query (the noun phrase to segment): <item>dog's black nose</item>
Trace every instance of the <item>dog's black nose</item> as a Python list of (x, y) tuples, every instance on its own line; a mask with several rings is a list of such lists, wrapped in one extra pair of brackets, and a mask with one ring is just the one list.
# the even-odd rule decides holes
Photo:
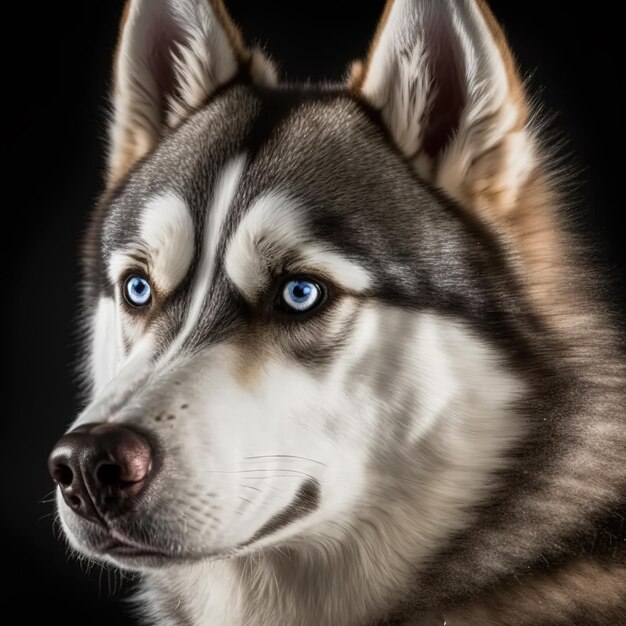
[(78, 427), (61, 438), (55, 446), (49, 458), (48, 465), (51, 476), (58, 483), (65, 502), (74, 512), (91, 521), (102, 524), (105, 520), (133, 510), (137, 503), (137, 497), (146, 487), (153, 473), (153, 450), (144, 436), (125, 426), (101, 423), (92, 423)]

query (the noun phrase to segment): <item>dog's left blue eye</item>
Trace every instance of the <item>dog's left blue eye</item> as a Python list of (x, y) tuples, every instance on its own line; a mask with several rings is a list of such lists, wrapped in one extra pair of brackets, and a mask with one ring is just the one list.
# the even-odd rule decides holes
[(294, 312), (305, 312), (310, 310), (318, 304), (322, 297), (322, 292), (320, 287), (313, 281), (306, 279), (295, 279), (287, 281), (284, 286), (280, 295), (281, 303), (283, 307)]
[(127, 302), (133, 306), (138, 307), (144, 306), (149, 303), (151, 296), (151, 289), (150, 285), (146, 279), (140, 276), (131, 276), (126, 280), (124, 288), (124, 295)]

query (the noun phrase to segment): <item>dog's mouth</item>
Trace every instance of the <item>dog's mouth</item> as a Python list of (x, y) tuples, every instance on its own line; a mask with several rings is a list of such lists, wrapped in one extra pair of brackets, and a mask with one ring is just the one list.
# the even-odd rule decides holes
[(114, 557), (131, 557), (135, 558), (152, 557), (169, 558), (172, 556), (165, 552), (148, 546), (139, 546), (114, 540), (100, 546), (97, 550), (101, 553)]
[[(69, 523), (69, 530), (76, 529), (75, 537), (83, 550), (92, 556), (130, 570), (157, 569), (171, 565), (206, 560), (223, 560), (239, 555), (254, 552), (258, 542), (267, 538), (280, 529), (308, 514), (317, 508), (320, 496), (320, 489), (317, 481), (312, 478), (301, 485), (290, 504), (267, 521), (248, 539), (225, 546), (217, 544), (214, 549), (199, 549), (185, 544), (185, 537), (175, 532), (175, 528), (168, 530), (161, 524), (157, 524), (158, 520), (148, 516), (131, 520), (120, 517), (112, 520), (101, 517), (89, 521), (71, 515), (69, 521), (73, 522), (75, 517), (77, 524)], [(159, 532), (155, 532), (154, 527), (159, 527)]]
[(138, 541), (129, 537), (129, 536), (114, 528), (110, 528), (107, 533), (107, 537), (93, 548), (98, 555), (109, 557), (119, 562), (128, 563), (135, 563), (148, 561), (154, 563), (177, 559), (177, 556), (167, 550)]
[[(213, 550), (193, 550), (181, 543), (181, 538), (162, 530), (158, 535), (145, 523), (141, 525), (124, 524), (124, 520), (109, 520), (101, 524), (81, 520), (77, 524), (69, 523), (67, 531), (74, 540), (78, 550), (97, 560), (107, 562), (126, 570), (139, 572), (204, 560), (218, 560), (231, 557), (240, 552), (238, 548), (224, 548)], [(148, 535), (151, 540), (146, 541)]]

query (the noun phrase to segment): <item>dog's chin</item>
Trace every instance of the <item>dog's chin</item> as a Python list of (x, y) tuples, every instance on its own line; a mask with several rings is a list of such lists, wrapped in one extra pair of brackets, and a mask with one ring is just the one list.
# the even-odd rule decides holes
[(76, 550), (92, 559), (117, 566), (122, 569), (139, 572), (165, 568), (202, 561), (227, 559), (233, 556), (238, 550), (227, 550), (195, 552), (179, 550), (175, 551), (157, 545), (138, 541), (115, 529), (111, 529), (107, 532), (87, 533), (83, 534), (81, 540), (71, 537), (70, 542)]
[(154, 545), (138, 541), (115, 529), (110, 529), (105, 540), (97, 543), (91, 540), (90, 551), (96, 558), (113, 564), (123, 569), (141, 571), (152, 569), (158, 569), (198, 559), (198, 557), (190, 554), (179, 553)]
[(111, 543), (110, 545), (101, 547), (96, 550), (91, 550), (91, 555), (97, 559), (116, 566), (122, 569), (141, 572), (150, 570), (167, 568), (174, 565), (196, 560), (179, 555), (174, 555), (167, 552), (158, 550), (151, 547), (139, 548), (126, 544), (118, 543)]
[(228, 559), (241, 551), (236, 548), (217, 549), (214, 551), (204, 550), (196, 552), (177, 546), (174, 550), (171, 546), (160, 545), (156, 542), (147, 542), (134, 536), (132, 532), (111, 524), (105, 526), (82, 520), (69, 511), (61, 514), (62, 527), (73, 549), (91, 559), (127, 570), (139, 572), (165, 568), (177, 565), (210, 560)]

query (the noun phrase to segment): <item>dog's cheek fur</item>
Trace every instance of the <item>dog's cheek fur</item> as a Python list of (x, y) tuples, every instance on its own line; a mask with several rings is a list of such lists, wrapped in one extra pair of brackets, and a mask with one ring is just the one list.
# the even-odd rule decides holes
[(117, 367), (123, 353), (119, 331), (117, 305), (113, 297), (101, 297), (98, 302), (96, 311), (93, 315), (91, 338), (92, 345), (90, 352), (90, 385), (94, 395), (98, 394), (116, 375)]
[[(368, 303), (357, 309), (345, 304), (350, 321), (350, 349), (339, 346), (324, 368), (289, 357), (284, 345), (270, 350), (270, 333), (261, 370), (242, 388), (204, 373), (204, 398), (196, 400), (199, 406), (223, 406), (220, 393), (228, 397), (229, 421), (221, 421), (217, 415), (202, 425), (200, 416), (190, 417), (189, 441), (178, 441), (179, 448), (195, 458), (209, 458), (197, 448), (237, 450), (242, 457), (260, 457), (265, 454), (300, 455), (314, 460), (308, 467), (283, 458), (281, 468), (303, 469), (320, 481), (320, 507), (259, 544), (281, 542), (281, 553), (258, 552), (256, 556), (168, 571), (167, 584), (174, 595), (164, 594), (163, 611), (169, 612), (177, 596), (193, 615), (193, 623), (201, 623), (226, 611), (235, 624), (307, 624), (299, 599), (309, 595), (311, 624), (319, 623), (318, 616), (328, 611), (339, 624), (374, 617), (411, 578), (413, 569), (455, 532), (466, 526), (472, 517), (469, 508), (488, 494), (507, 462), (505, 451), (511, 448), (525, 429), (514, 409), (520, 393), (520, 380), (501, 368), (501, 355), (460, 323), (427, 313), (417, 318), (413, 312)], [(231, 382), (250, 345), (245, 342), (220, 351), (220, 378), (225, 369)], [(269, 517), (268, 509), (254, 510), (250, 505), (244, 508), (244, 518), (222, 519), (224, 525), (233, 529)], [(211, 459), (211, 464), (187, 468), (213, 492), (218, 487), (204, 471), (233, 461), (231, 452), (228, 457)], [(187, 598), (191, 580), (206, 596), (206, 607)], [(454, 358), (460, 349), (472, 354), (472, 367), (464, 369)], [(282, 478), (276, 484), (283, 493), (299, 482)], [(248, 483), (265, 491), (272, 488), (272, 480)], [(159, 590), (165, 581), (155, 572), (149, 577)], [(210, 591), (215, 583), (222, 587), (229, 581), (220, 598)], [(345, 597), (360, 599), (348, 608)], [(310, 596), (312, 585), (320, 592)]]

